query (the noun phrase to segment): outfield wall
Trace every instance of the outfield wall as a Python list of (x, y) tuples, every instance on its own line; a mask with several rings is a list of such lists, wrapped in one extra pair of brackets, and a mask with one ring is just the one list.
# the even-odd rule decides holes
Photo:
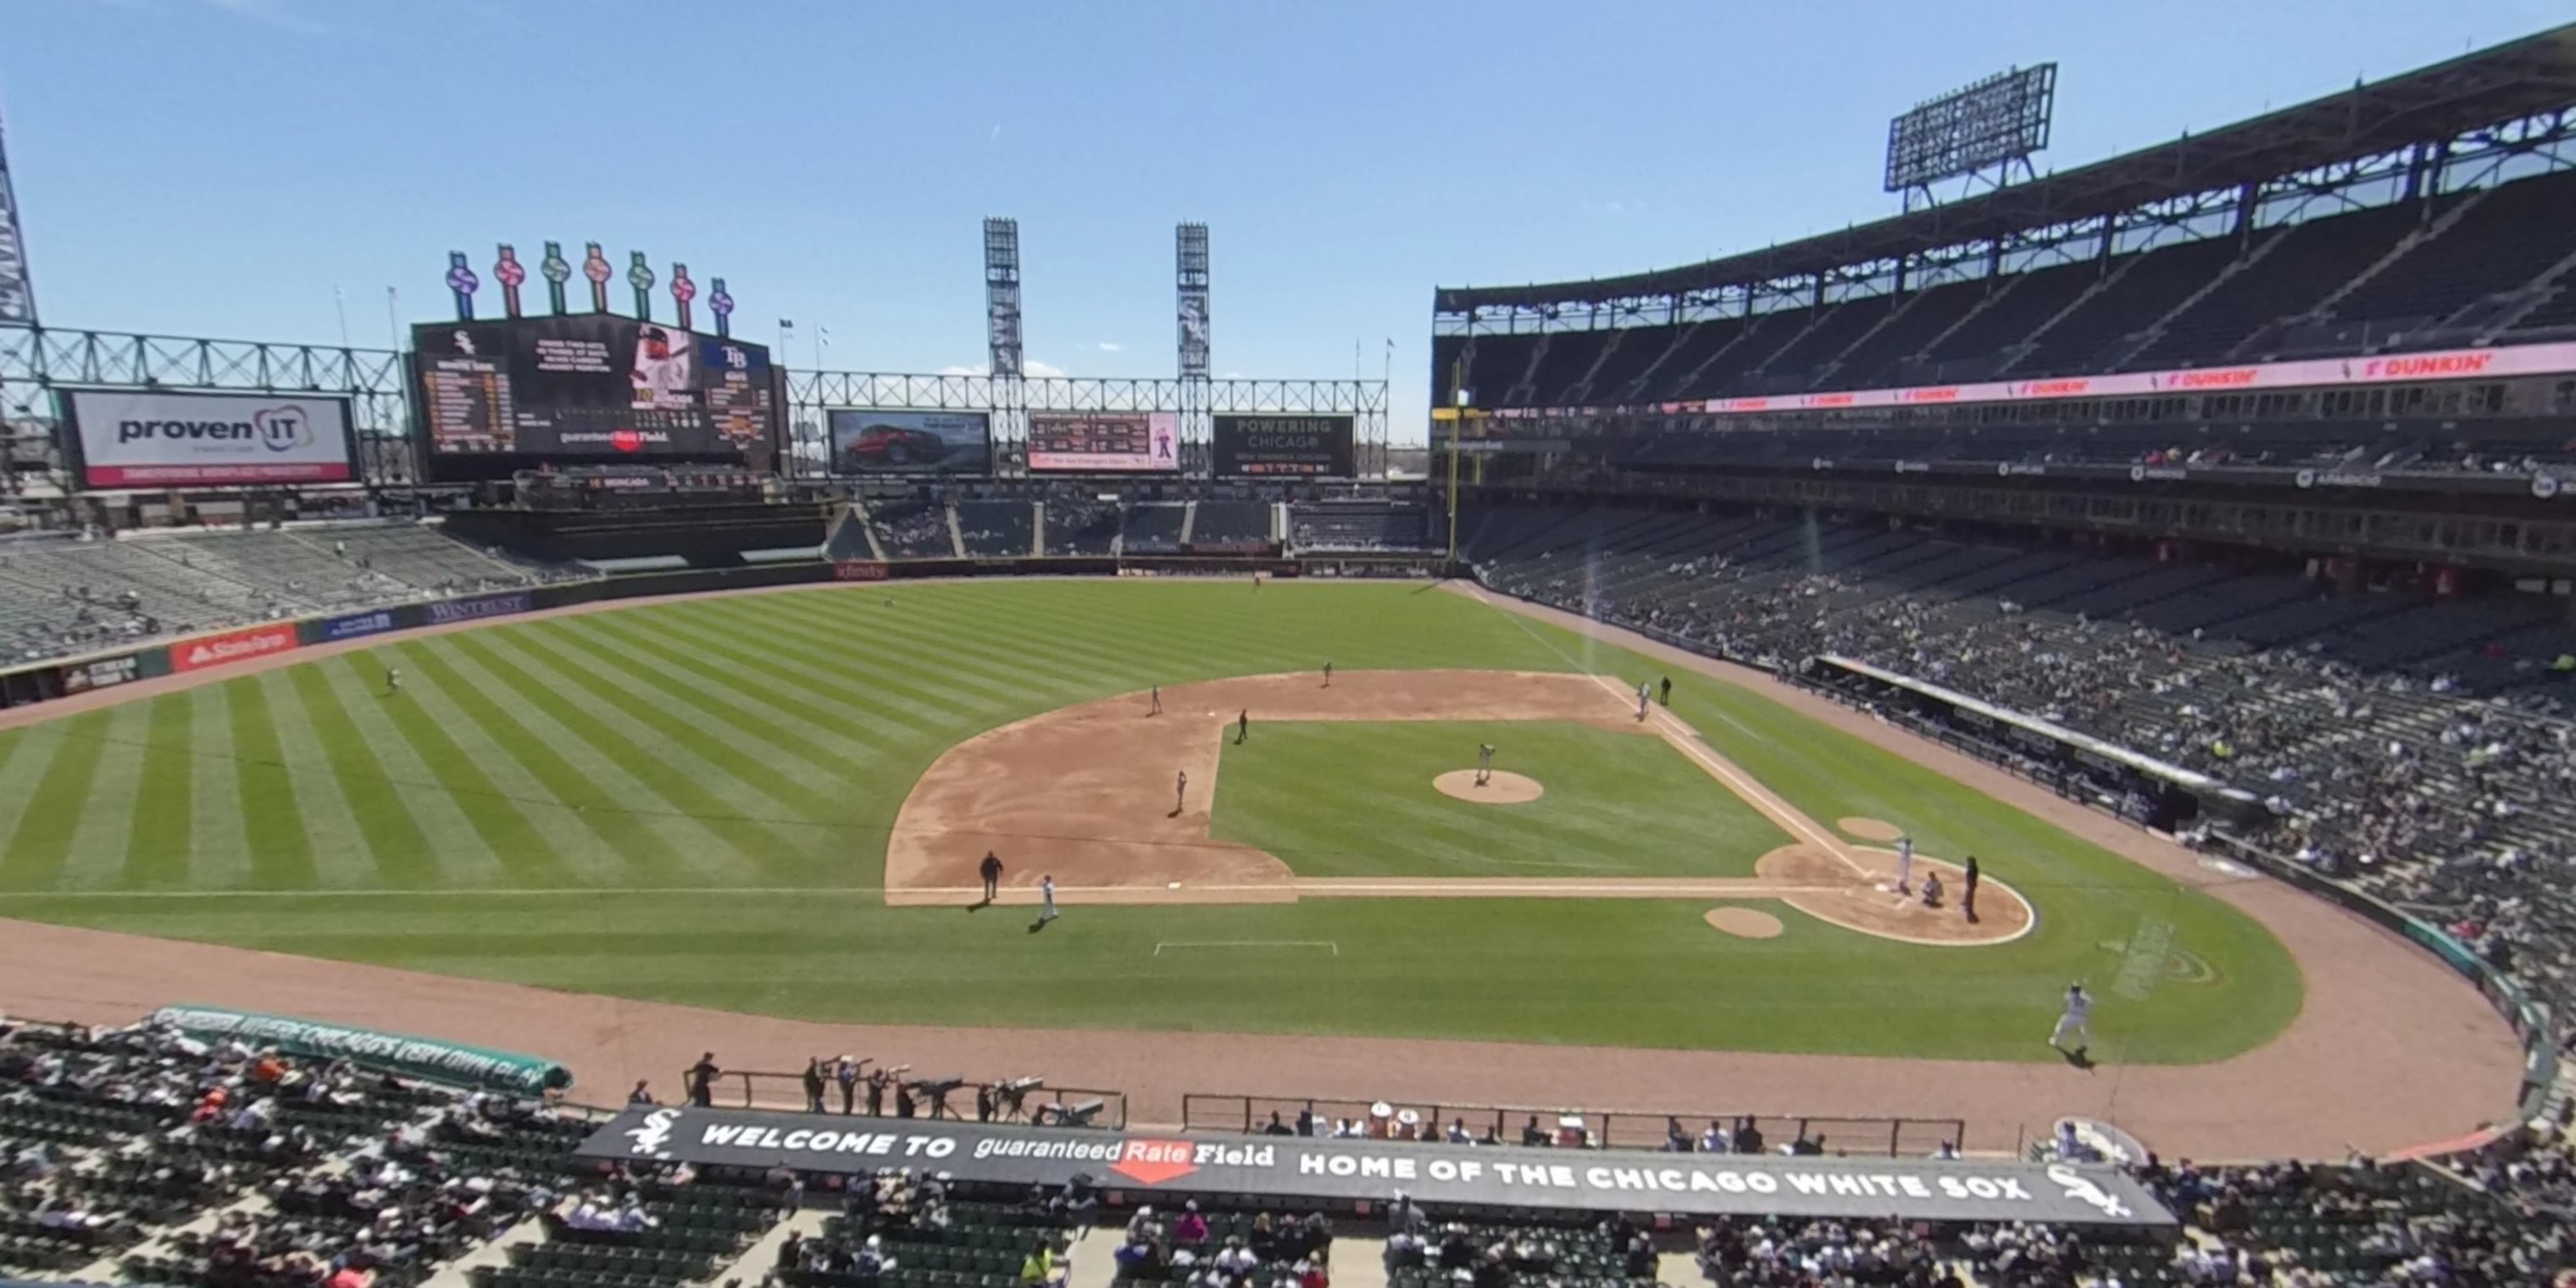
[(1336, 554), (1311, 557), (1205, 555), (813, 561), (628, 574), (294, 618), (152, 641), (0, 670), (0, 707), (12, 707), (107, 689), (141, 680), (209, 669), (309, 647), (593, 602), (836, 581), (863, 583), (998, 576), (1235, 576), (1300, 577), (1426, 576), (1436, 572), (1443, 559), (1428, 553)]

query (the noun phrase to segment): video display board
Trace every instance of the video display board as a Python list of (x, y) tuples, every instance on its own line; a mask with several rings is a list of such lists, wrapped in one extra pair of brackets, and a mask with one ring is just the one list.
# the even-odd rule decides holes
[(887, 472), (910, 473), (985, 473), (991, 468), (989, 416), (981, 412), (954, 412), (893, 409), (827, 409), (826, 416), (831, 456), (831, 472), (844, 475)]
[(480, 455), (602, 459), (739, 457), (747, 448), (771, 441), (775, 412), (771, 362), (767, 347), (605, 313), (418, 325), (413, 334), (426, 451), (432, 458)]
[(82, 489), (284, 485), (351, 482), (357, 477), (348, 399), (291, 394), (165, 392), (152, 390), (65, 389), (58, 392), (66, 453)]
[(1354, 472), (1354, 417), (1346, 415), (1274, 414), (1219, 414), (1213, 417), (1213, 472), (1218, 476), (1272, 476), (1351, 477)]
[(1048, 412), (1033, 411), (1028, 414), (1027, 447), (1028, 467), (1031, 471), (1146, 472), (1177, 472), (1180, 467), (1177, 413)]

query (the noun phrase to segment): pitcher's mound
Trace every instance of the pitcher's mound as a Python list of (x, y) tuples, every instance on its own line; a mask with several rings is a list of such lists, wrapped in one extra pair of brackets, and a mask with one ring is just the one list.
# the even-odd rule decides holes
[(1900, 830), (1892, 824), (1879, 820), (1860, 817), (1846, 817), (1837, 820), (1837, 827), (1847, 834), (1864, 840), (1890, 842), (1897, 840), (1901, 834)]
[(1729, 906), (1716, 908), (1705, 914), (1705, 920), (1715, 929), (1728, 934), (1746, 938), (1765, 939), (1776, 937), (1783, 933), (1783, 923), (1775, 915), (1755, 909)]
[(1436, 777), (1433, 784), (1442, 794), (1465, 801), (1489, 804), (1516, 804), (1537, 800), (1543, 793), (1543, 787), (1534, 779), (1505, 771), (1492, 771), (1484, 785), (1476, 785), (1477, 772), (1471, 769), (1446, 772)]

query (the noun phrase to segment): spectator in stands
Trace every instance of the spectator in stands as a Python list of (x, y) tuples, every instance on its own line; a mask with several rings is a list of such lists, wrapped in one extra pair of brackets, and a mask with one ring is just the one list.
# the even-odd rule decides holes
[(651, 1106), (656, 1103), (649, 1090), (649, 1081), (639, 1079), (629, 1094), (626, 1103), (630, 1106)]
[(1209, 1237), (1209, 1227), (1195, 1200), (1185, 1202), (1184, 1212), (1173, 1222), (1171, 1235), (1174, 1244), (1193, 1247), (1205, 1244)]

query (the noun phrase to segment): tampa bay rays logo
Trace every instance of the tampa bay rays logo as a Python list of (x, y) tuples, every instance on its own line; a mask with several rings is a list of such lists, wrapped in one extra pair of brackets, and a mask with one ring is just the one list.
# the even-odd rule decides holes
[(2085, 1202), (2110, 1217), (2126, 1217), (2131, 1215), (2130, 1208), (2123, 1200), (2101, 1188), (2096, 1182), (2064, 1164), (2052, 1164), (2045, 1170), (2048, 1177), (2063, 1188), (2068, 1198)]
[(634, 1140), (629, 1153), (661, 1159), (670, 1157), (665, 1148), (670, 1140), (682, 1111), (675, 1108), (658, 1109), (647, 1115), (643, 1125), (623, 1133)]

